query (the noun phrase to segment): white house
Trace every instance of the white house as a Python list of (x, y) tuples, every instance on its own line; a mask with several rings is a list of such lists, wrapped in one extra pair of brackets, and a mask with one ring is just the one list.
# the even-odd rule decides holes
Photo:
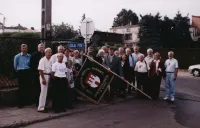
[[(4, 31), (4, 33), (19, 32), (24, 33), (28, 32), (29, 34), (29, 32), (32, 33), (40, 32), (40, 31), (29, 29), (22, 30), (18, 29), (9, 29), (5, 28)], [(0, 29), (0, 33), (3, 33), (3, 29)]]
[(193, 41), (197, 41), (200, 40), (200, 16), (192, 16), (192, 23), (190, 29), (189, 29), (191, 33), (191, 38), (192, 36)]
[(110, 28), (110, 32), (122, 34), (124, 35), (124, 46), (127, 47), (131, 47), (137, 45), (137, 44), (139, 41), (138, 35), (139, 31), (139, 26), (137, 25), (128, 25), (124, 26), (114, 27)]

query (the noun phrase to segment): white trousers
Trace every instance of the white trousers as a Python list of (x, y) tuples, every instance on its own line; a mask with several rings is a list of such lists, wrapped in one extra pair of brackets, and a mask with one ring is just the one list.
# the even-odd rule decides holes
[(41, 91), (40, 93), (39, 102), (38, 110), (40, 111), (45, 109), (46, 100), (47, 96), (48, 87), (50, 78), (50, 75), (44, 75), (46, 81), (46, 85), (42, 84), (42, 79), (40, 75), (40, 79)]

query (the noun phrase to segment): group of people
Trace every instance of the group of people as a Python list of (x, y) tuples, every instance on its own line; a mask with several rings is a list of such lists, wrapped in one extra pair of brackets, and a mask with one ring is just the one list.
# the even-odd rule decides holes
[[(114, 95), (115, 94), (119, 93), (124, 97), (126, 93), (126, 92), (131, 93), (132, 93), (135, 89), (137, 93), (137, 96), (142, 98), (145, 96), (140, 92), (142, 91), (156, 101), (159, 97), (160, 87), (162, 79), (162, 78), (165, 79), (165, 83), (166, 95), (163, 100), (170, 100), (173, 102), (175, 99), (175, 90), (176, 80), (178, 72), (178, 62), (174, 57), (174, 52), (169, 50), (168, 55), (168, 59), (165, 61), (162, 59), (160, 53), (156, 52), (157, 53), (153, 53), (153, 49), (149, 48), (148, 50), (147, 48), (147, 56), (139, 52), (139, 47), (134, 45), (133, 49), (133, 53), (132, 53), (130, 48), (125, 48), (121, 47), (117, 50), (113, 50), (115, 49), (111, 47), (110, 48), (103, 46), (98, 52), (97, 56), (96, 57), (93, 53), (92, 55), (93, 48), (89, 47), (88, 51), (88, 56), (90, 56), (95, 59), (98, 62), (121, 77), (123, 80), (127, 81), (133, 85), (133, 86), (127, 85), (124, 81), (124, 83), (120, 83), (117, 79), (112, 81), (114, 81), (111, 86), (110, 84), (110, 93), (111, 99)], [(132, 86), (137, 87), (137, 89), (133, 88), (134, 87)], [(141, 90), (141, 91), (137, 91), (138, 89)]]
[[(45, 50), (45, 45), (41, 43), (38, 46), (38, 51), (32, 54), (33, 55), (28, 54), (28, 47), (25, 43), (21, 45), (21, 52), (14, 57), (14, 68), (17, 74), (19, 86), (18, 91), (18, 107), (21, 108), (34, 102), (38, 105), (38, 112), (48, 112), (46, 108), (47, 102), (47, 98), (49, 97), (49, 93), (51, 92), (52, 108), (56, 113), (64, 112), (66, 108), (71, 109), (73, 108), (73, 102), (77, 99), (77, 95), (74, 88), (75, 87), (74, 82), (78, 72), (82, 65), (86, 57), (80, 55), (79, 50), (72, 50), (65, 47), (61, 45), (57, 47), (57, 53), (52, 55), (52, 48), (46, 48)], [(164, 62), (159, 53), (153, 53), (152, 49), (147, 49), (147, 56), (139, 52), (139, 47), (137, 46), (133, 47), (134, 52), (132, 53), (130, 48), (125, 49), (121, 47), (117, 50), (111, 47), (104, 46), (98, 50), (96, 55), (94, 47), (88, 47), (86, 54), (92, 59), (96, 60), (97, 62), (118, 75), (124, 80), (127, 81), (154, 99), (159, 99), (160, 86), (162, 78), (164, 78), (166, 82), (166, 97), (163, 99), (174, 101), (175, 91), (175, 81), (177, 76), (178, 70), (178, 64), (177, 60), (173, 58), (174, 53), (171, 50), (168, 54), (169, 58)], [(126, 82), (122, 82), (120, 83), (118, 79), (114, 79), (112, 83), (109, 87), (109, 91), (105, 95), (105, 101), (113, 101), (115, 95), (118, 94), (124, 97), (126, 96), (126, 92), (131, 93), (136, 90), (131, 86), (126, 84)], [(144, 97), (138, 90), (137, 93), (138, 97)], [(49, 89), (51, 85), (51, 89)]]
[[(17, 54), (14, 59), (14, 68), (17, 74), (19, 86), (18, 91), (18, 107), (21, 108), (27, 105), (29, 105), (35, 102), (38, 106), (38, 112), (44, 113), (48, 112), (46, 108), (47, 103), (47, 99), (50, 85), (51, 85), (51, 95), (50, 97), (52, 101), (52, 106), (53, 110), (57, 113), (64, 112), (66, 108), (71, 109), (73, 108), (72, 104), (76, 97), (74, 97), (75, 93), (74, 86), (74, 79), (76, 75), (78, 70), (74, 68), (76, 66), (79, 70), (81, 65), (82, 61), (79, 55), (79, 50), (74, 50), (66, 49), (62, 46), (57, 47), (58, 53), (52, 55), (52, 48), (45, 48), (45, 44), (38, 44), (38, 52), (36, 52), (31, 55), (27, 53), (28, 47), (26, 44), (21, 44), (21, 53)], [(72, 55), (70, 55), (73, 54), (73, 58)]]

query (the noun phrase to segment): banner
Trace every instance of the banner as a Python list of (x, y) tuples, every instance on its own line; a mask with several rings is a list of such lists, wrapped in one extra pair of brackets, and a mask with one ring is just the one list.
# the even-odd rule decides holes
[(107, 90), (108, 86), (112, 81), (114, 76), (115, 75), (91, 59), (86, 57), (86, 59), (82, 67), (79, 72), (77, 77), (75, 81), (75, 89), (78, 93), (86, 98), (90, 101), (96, 104), (98, 104), (104, 95)]

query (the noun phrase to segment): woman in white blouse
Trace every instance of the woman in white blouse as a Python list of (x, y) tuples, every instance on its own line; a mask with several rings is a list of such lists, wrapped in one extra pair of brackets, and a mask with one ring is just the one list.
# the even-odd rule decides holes
[[(136, 72), (137, 86), (138, 89), (143, 90), (143, 92), (147, 94), (148, 96), (149, 94), (150, 90), (149, 92), (150, 85), (148, 84), (149, 72), (150, 68), (146, 61), (144, 59), (144, 55), (142, 54), (140, 55), (139, 56), (139, 60), (136, 64), (135, 69)], [(141, 97), (141, 96), (143, 97), (140, 92), (139, 91), (137, 92), (139, 97)]]
[(82, 61), (80, 57), (79, 56), (79, 52), (80, 51), (76, 50), (74, 52), (74, 61), (73, 59), (74, 63), (73, 61), (74, 64), (78, 64), (82, 65)]
[(65, 112), (66, 103), (68, 99), (69, 98), (66, 98), (67, 89), (68, 83), (66, 77), (67, 68), (65, 63), (63, 63), (63, 59), (64, 55), (62, 53), (58, 53), (57, 57), (58, 59), (58, 61), (53, 64), (52, 67), (52, 71), (51, 75), (53, 80), (53, 84), (52, 88), (53, 92), (52, 103), (52, 107), (55, 113)]

